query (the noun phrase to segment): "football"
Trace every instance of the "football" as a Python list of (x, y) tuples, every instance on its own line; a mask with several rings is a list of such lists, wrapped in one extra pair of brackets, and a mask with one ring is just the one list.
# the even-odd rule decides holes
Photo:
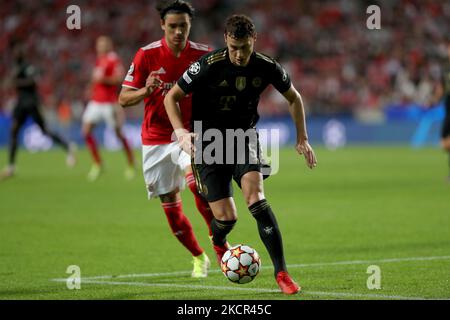
[(235, 283), (242, 284), (249, 283), (256, 277), (259, 272), (261, 265), (261, 261), (259, 256), (255, 249), (246, 245), (240, 244), (232, 247), (226, 251), (221, 260), (221, 269), (226, 278)]

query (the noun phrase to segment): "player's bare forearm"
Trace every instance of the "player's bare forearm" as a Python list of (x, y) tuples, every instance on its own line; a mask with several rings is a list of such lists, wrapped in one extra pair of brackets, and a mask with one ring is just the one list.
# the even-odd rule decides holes
[(308, 140), (308, 136), (307, 132), (306, 127), (305, 113), (302, 99), (300, 93), (292, 86), (287, 92), (283, 94), (287, 100), (289, 105), (289, 111), (293, 120), (295, 124), (297, 135), (297, 143), (303, 141)]
[(136, 105), (149, 95), (148, 91), (146, 87), (139, 89), (135, 89), (124, 87), (123, 86), (118, 99), (119, 104), (123, 107), (128, 107)]
[(178, 102), (182, 100), (186, 95), (180, 87), (176, 84), (167, 94), (164, 100), (164, 105), (169, 119), (176, 133), (177, 133), (177, 130), (184, 129), (181, 111)]
[(297, 133), (297, 138), (296, 149), (298, 153), (304, 155), (306, 162), (307, 166), (312, 169), (317, 165), (317, 162), (315, 154), (311, 146), (309, 145), (307, 132), (306, 127), (305, 113), (303, 104), (301, 96), (295, 88), (292, 85), (289, 90), (283, 94), (287, 100), (289, 104), (289, 110), (295, 124)]
[(184, 128), (181, 111), (178, 103), (183, 99), (186, 95), (182, 89), (176, 84), (167, 94), (164, 100), (164, 103), (167, 114), (173, 128), (174, 128), (174, 132), (178, 141), (178, 145), (187, 153), (191, 155), (195, 152), (195, 148), (192, 143), (192, 139), (195, 138), (195, 134), (190, 132)]

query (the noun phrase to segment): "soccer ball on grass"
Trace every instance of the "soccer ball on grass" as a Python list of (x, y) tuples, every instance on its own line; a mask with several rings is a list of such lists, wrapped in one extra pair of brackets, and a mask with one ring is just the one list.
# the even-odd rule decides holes
[(259, 272), (261, 265), (261, 260), (256, 250), (246, 245), (240, 244), (232, 247), (226, 251), (221, 260), (221, 269), (226, 278), (235, 283), (242, 284), (249, 283), (256, 277)]

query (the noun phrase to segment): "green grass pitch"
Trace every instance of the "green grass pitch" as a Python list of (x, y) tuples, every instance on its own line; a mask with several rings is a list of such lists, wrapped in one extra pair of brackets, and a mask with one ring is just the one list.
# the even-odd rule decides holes
[[(18, 155), (19, 170), (17, 177), (0, 183), (0, 299), (309, 299), (450, 299), (450, 183), (446, 182), (447, 160), (445, 154), (436, 148), (414, 150), (407, 147), (349, 147), (336, 152), (317, 147), (318, 167), (310, 171), (292, 147), (281, 151), (280, 172), (265, 182), (265, 193), (277, 217), (283, 236), (286, 258), (290, 272), (303, 288), (302, 294), (287, 296), (277, 292), (270, 260), (258, 235), (255, 222), (246, 209), (239, 190), (235, 188), (236, 201), (240, 219), (229, 237), (231, 244), (244, 243), (253, 246), (261, 255), (263, 268), (257, 278), (248, 285), (231, 284), (219, 271), (215, 263), (207, 279), (190, 279), (191, 257), (171, 234), (158, 200), (148, 201), (141, 173), (131, 182), (122, 178), (126, 159), (121, 152), (102, 152), (107, 171), (98, 182), (90, 183), (85, 178), (90, 164), (88, 154), (83, 150), (78, 153), (78, 165), (72, 169), (65, 168), (63, 153), (56, 149), (50, 152), (31, 154), (21, 150)], [(214, 262), (214, 256), (203, 220), (196, 210), (189, 190), (183, 192), (184, 208), (192, 223), (200, 243)], [(70, 264), (81, 268), (81, 290), (69, 290), (64, 280), (52, 281), (68, 277), (66, 270)], [(369, 265), (379, 266), (381, 273), (381, 289), (368, 290)], [(0, 164), (5, 165), (6, 149), (1, 149)]]

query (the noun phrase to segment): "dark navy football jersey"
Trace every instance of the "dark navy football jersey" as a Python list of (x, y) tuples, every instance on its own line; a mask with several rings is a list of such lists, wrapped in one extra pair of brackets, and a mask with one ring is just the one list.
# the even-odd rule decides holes
[(19, 96), (35, 96), (37, 93), (35, 78), (37, 73), (36, 68), (32, 65), (25, 62), (20, 62), (15, 65), (14, 76), (16, 80), (20, 81), (22, 80), (26, 80), (30, 83), (26, 85), (17, 85), (16, 88)]
[(229, 59), (227, 47), (209, 53), (190, 66), (184, 73), (177, 83), (186, 94), (192, 93), (192, 121), (202, 121), (202, 127), (203, 131), (210, 128), (225, 129), (235, 129), (239, 128), (246, 129), (254, 127), (259, 119), (257, 108), (261, 94), (270, 83), (281, 93), (286, 92), (292, 84), (289, 76), (281, 65), (272, 58), (254, 51), (247, 66), (243, 67), (233, 65)]

